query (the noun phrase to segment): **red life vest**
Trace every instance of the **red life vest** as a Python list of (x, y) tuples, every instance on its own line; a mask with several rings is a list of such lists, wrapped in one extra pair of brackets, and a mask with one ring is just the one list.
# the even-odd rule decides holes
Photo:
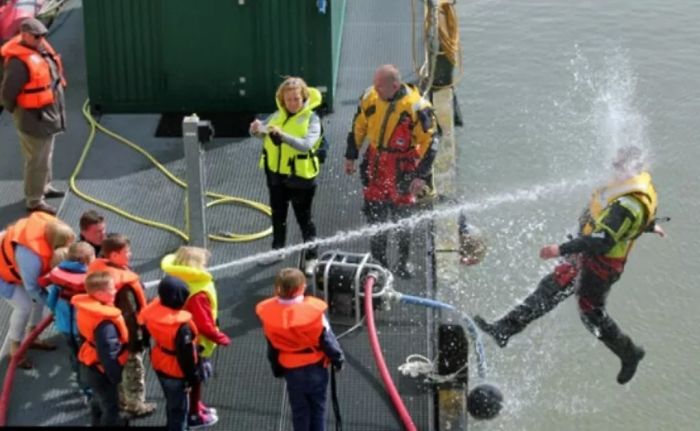
[(124, 365), (127, 359), (126, 343), (128, 342), (128, 331), (120, 310), (112, 305), (106, 305), (101, 303), (87, 294), (78, 294), (72, 298), (71, 303), (76, 309), (76, 317), (77, 325), (80, 335), (85, 340), (80, 349), (78, 356), (78, 360), (85, 365), (89, 367), (96, 366), (98, 370), (104, 373), (104, 369), (101, 365), (96, 347), (96, 341), (94, 337), (94, 333), (97, 327), (104, 321), (110, 321), (116, 326), (122, 346), (122, 350), (118, 358), (119, 364)]
[(61, 288), (59, 295), (61, 298), (70, 299), (75, 295), (85, 293), (85, 285), (86, 273), (76, 273), (64, 270), (58, 267), (55, 267), (49, 272), (48, 277), (50, 283), (55, 284)]
[[(161, 304), (160, 298), (156, 298), (141, 311), (138, 316), (139, 324), (145, 325), (155, 342), (155, 346), (151, 351), (151, 363), (155, 370), (173, 378), (183, 378), (184, 374), (177, 360), (175, 346), (177, 332), (183, 324), (187, 324), (195, 337), (198, 332), (193, 322), (191, 313), (184, 310), (175, 310)], [(193, 349), (192, 354), (196, 363), (197, 353), (194, 347), (197, 343), (193, 343)]]
[[(55, 100), (55, 90), (58, 85), (66, 86), (61, 58), (45, 38), (42, 43), (46, 51), (45, 55), (21, 43), (21, 35), (17, 35), (4, 44), (0, 51), (5, 59), (5, 66), (11, 57), (19, 58), (27, 67), (29, 74), (29, 80), (24, 86), (17, 98), (17, 105), (24, 109), (38, 109), (53, 104)], [(51, 57), (56, 64), (59, 76), (57, 81), (52, 77), (51, 68), (46, 56)]]
[(132, 271), (115, 266), (105, 258), (98, 258), (91, 263), (88, 268), (87, 274), (89, 274), (102, 271), (107, 272), (113, 277), (117, 291), (123, 288), (128, 288), (133, 292), (137, 302), (137, 309), (140, 310), (146, 306), (147, 300), (138, 275)]
[(323, 315), (328, 306), (325, 302), (312, 296), (307, 296), (302, 303), (286, 304), (280, 303), (278, 297), (269, 298), (257, 304), (256, 312), (262, 323), (264, 333), (274, 348), (279, 351), (278, 361), (283, 368), (293, 369), (317, 363), (323, 361), (326, 366), (329, 361), (324, 352), (320, 349), (319, 340), (323, 330)]
[(35, 253), (41, 258), (42, 264), (41, 275), (46, 274), (50, 269), (50, 261), (53, 254), (53, 250), (45, 237), (46, 231), (46, 226), (50, 223), (58, 219), (54, 216), (46, 213), (37, 211), (26, 217), (19, 220), (12, 225), (8, 227), (4, 237), (0, 246), (0, 277), (8, 283), (17, 284), (22, 282), (15, 258), (15, 245), (22, 245)]

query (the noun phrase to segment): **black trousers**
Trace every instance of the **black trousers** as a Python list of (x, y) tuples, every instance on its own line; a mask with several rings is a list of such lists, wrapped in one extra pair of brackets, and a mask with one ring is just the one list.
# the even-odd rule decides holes
[[(395, 222), (400, 219), (409, 217), (412, 213), (413, 207), (404, 205), (396, 205), (390, 202), (385, 202), (369, 201), (365, 200), (363, 210), (368, 223), (373, 224), (383, 223), (390, 221)], [(379, 261), (385, 266), (388, 264), (386, 255), (386, 251), (389, 231), (383, 231), (372, 236), (370, 240), (372, 256)], [(399, 257), (401, 265), (407, 263), (410, 255), (411, 228), (400, 228), (395, 231), (398, 240), (399, 248)]]
[(119, 397), (117, 384), (111, 383), (109, 379), (102, 373), (93, 368), (80, 364), (80, 371), (82, 379), (93, 392), (90, 408), (91, 414), (91, 425), (101, 427), (124, 427), (128, 423), (124, 419), (120, 417), (119, 408)]
[[(286, 235), (288, 208), (290, 201), (301, 232), (303, 241), (308, 242), (313, 241), (316, 237), (316, 228), (312, 220), (312, 206), (316, 188), (315, 185), (307, 189), (296, 189), (290, 188), (284, 184), (269, 185), (270, 204), (272, 212), (273, 236), (272, 249), (284, 248), (286, 241)], [(313, 259), (317, 258), (317, 248), (314, 247), (306, 250), (306, 259)]]
[(603, 277), (583, 266), (580, 270), (578, 277), (573, 279), (569, 284), (562, 286), (558, 283), (554, 273), (549, 274), (542, 279), (535, 290), (525, 300), (497, 322), (501, 331), (509, 336), (513, 335), (521, 331), (531, 322), (546, 314), (571, 295), (576, 294), (581, 319), (587, 329), (598, 338), (609, 348), (620, 357), (631, 355), (632, 342), (620, 329), (616, 323), (608, 314), (606, 310), (606, 300), (612, 286), (619, 278), (621, 274), (612, 274), (607, 277)]

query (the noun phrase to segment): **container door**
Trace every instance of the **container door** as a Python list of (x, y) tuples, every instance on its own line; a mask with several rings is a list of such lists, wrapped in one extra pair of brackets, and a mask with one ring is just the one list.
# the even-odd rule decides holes
[(250, 95), (249, 85), (253, 68), (253, 50), (252, 41), (253, 27), (250, 0), (208, 0), (204, 2), (169, 1), (162, 12), (164, 80), (165, 96), (169, 99), (168, 110), (174, 113), (186, 110), (232, 112), (238, 111), (237, 106), (245, 103)]

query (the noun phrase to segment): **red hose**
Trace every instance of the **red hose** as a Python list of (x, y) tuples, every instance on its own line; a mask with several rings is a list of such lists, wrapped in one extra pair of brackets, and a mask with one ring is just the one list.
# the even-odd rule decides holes
[(386, 365), (376, 331), (374, 319), (372, 297), (374, 283), (377, 280), (371, 275), (366, 278), (364, 289), (365, 289), (365, 315), (367, 324), (369, 340), (375, 362), (387, 392), (390, 397), (395, 409), (399, 415), (406, 430), (411, 431), (416, 431), (417, 429), (400, 396)]
[(52, 314), (43, 319), (29, 335), (25, 338), (17, 352), (11, 358), (4, 380), (1, 394), (0, 395), (0, 427), (6, 427), (7, 413), (9, 405), (11, 391), (17, 366), (18, 363), (30, 346), (47, 327), (52, 323), (54, 318)]

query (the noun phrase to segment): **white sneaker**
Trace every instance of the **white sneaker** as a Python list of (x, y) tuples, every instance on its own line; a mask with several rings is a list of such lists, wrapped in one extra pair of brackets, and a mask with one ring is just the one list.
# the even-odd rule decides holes
[(319, 261), (318, 259), (309, 259), (305, 261), (304, 268), (304, 272), (306, 276), (311, 277), (313, 276), (314, 270)]

